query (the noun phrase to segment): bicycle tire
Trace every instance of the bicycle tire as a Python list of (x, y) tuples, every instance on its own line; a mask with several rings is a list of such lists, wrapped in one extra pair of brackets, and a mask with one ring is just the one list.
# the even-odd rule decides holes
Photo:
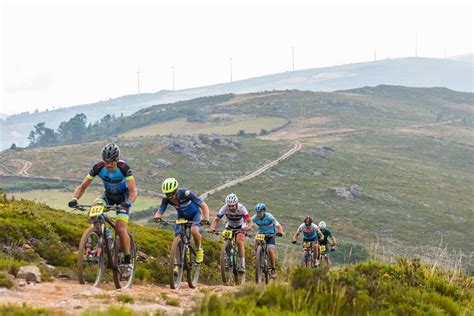
[[(173, 241), (171, 248), (169, 260), (168, 265), (169, 283), (171, 289), (178, 289), (180, 285), (182, 279), (184, 268), (184, 263), (181, 259), (185, 257), (183, 253), (185, 251), (183, 242), (180, 235), (177, 235)], [(175, 267), (177, 267), (177, 272), (176, 274)]]
[[(102, 249), (101, 242), (98, 232), (97, 228), (95, 226), (91, 226), (83, 232), (80, 242), (78, 251), (77, 264), (77, 269), (78, 279), (81, 284), (86, 284), (89, 277), (89, 273), (94, 274), (94, 271), (86, 271), (87, 267), (84, 261), (86, 246), (89, 236), (95, 234), (97, 237), (97, 245), (96, 249)], [(98, 270), (95, 272), (96, 276), (94, 280), (93, 286), (97, 287), (100, 283), (105, 272), (105, 267), (104, 252), (101, 250), (99, 257), (99, 261), (97, 266)]]
[(132, 271), (131, 275), (127, 278), (122, 280), (122, 277), (118, 267), (121, 262), (123, 258), (123, 253), (121, 250), (122, 246), (121, 245), (120, 238), (118, 234), (115, 235), (114, 249), (113, 254), (113, 276), (114, 282), (116, 289), (122, 288), (127, 289), (132, 287), (135, 275), (136, 267), (136, 245), (134, 239), (128, 231), (128, 233), (130, 240), (130, 251), (132, 267)]
[(184, 258), (184, 262), (185, 262), (184, 266), (186, 267), (186, 274), (188, 286), (191, 288), (196, 288), (199, 278), (200, 264), (196, 263), (196, 254), (194, 250), (195, 249), (192, 245), (188, 245), (189, 252), (190, 254), (190, 258), (189, 263), (186, 255)]
[[(228, 248), (230, 245), (230, 241), (226, 240), (223, 244), (221, 248), (220, 257), (220, 262), (221, 278), (224, 285), (230, 285), (231, 283), (231, 260), (228, 256)], [(227, 269), (226, 267), (227, 264)]]
[(262, 280), (264, 272), (264, 250), (260, 244), (257, 248), (256, 256), (255, 261), (255, 280), (258, 285), (262, 284)]

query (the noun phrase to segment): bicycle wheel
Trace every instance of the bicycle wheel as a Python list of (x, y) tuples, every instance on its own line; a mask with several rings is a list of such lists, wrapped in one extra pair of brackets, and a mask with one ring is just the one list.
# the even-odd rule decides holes
[(326, 253), (322, 255), (321, 261), (321, 265), (327, 268), (329, 268), (330, 264), (329, 256)]
[(272, 278), (270, 268), (269, 260), (269, 256), (268, 252), (263, 251), (264, 264), (263, 269), (263, 273), (265, 281), (265, 284), (269, 284), (269, 283)]
[(197, 286), (199, 278), (199, 272), (200, 266), (196, 261), (196, 254), (194, 249), (196, 249), (191, 243), (188, 247), (190, 256), (188, 261), (187, 255), (186, 257), (185, 255), (185, 264), (187, 279), (188, 285), (190, 288), (194, 288)]
[(124, 288), (131, 288), (134, 278), (136, 267), (136, 245), (132, 236), (128, 233), (130, 240), (130, 253), (131, 257), (132, 271), (130, 275), (126, 276), (123, 275), (123, 271), (120, 269), (120, 265), (124, 264), (124, 254), (122, 250), (121, 240), (118, 234), (115, 235), (115, 238), (113, 254), (114, 261), (113, 270), (113, 277), (115, 286), (117, 289)]
[(78, 251), (77, 266), (78, 279), (81, 284), (90, 284), (94, 286), (98, 286), (105, 272), (105, 261), (103, 248), (103, 239), (100, 238), (96, 227), (92, 226), (85, 230), (81, 238), (81, 239)]
[(224, 285), (230, 285), (232, 280), (232, 261), (230, 257), (229, 258), (230, 252), (230, 241), (226, 240), (221, 248), (220, 259), (221, 278)]
[(168, 268), (170, 287), (171, 289), (175, 289), (179, 288), (182, 279), (184, 266), (184, 245), (181, 239), (181, 235), (177, 235), (174, 240), (171, 247), (170, 256), (168, 264)]
[(261, 284), (264, 276), (265, 260), (264, 255), (265, 257), (264, 250), (260, 244), (257, 248), (256, 254), (255, 269), (255, 279), (257, 284)]
[(304, 251), (304, 254), (302, 260), (302, 267), (311, 267), (312, 262), (312, 258), (310, 253), (308, 252), (310, 251)]

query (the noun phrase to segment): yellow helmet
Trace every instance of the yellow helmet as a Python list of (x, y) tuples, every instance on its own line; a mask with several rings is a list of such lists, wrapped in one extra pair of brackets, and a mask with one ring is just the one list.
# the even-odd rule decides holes
[(162, 184), (162, 192), (165, 194), (174, 192), (178, 187), (178, 181), (174, 178), (168, 178), (164, 180)]

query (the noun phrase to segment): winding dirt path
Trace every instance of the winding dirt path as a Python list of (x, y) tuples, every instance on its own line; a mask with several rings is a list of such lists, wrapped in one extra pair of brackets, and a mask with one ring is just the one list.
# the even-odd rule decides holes
[(288, 151), (282, 155), (278, 158), (268, 163), (249, 174), (233, 180), (219, 186), (207, 191), (200, 196), (200, 198), (204, 199), (213, 194), (222, 190), (233, 186), (237, 184), (251, 179), (261, 174), (272, 167), (291, 156), (303, 148), (301, 144), (298, 140), (293, 147)]

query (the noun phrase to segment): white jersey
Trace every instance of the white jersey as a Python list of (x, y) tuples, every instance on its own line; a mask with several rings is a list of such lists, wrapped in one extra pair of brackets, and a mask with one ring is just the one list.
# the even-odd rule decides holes
[(320, 231), (319, 227), (316, 224), (312, 223), (309, 227), (304, 224), (304, 223), (299, 226), (298, 231), (299, 233), (303, 233), (305, 239), (313, 239), (317, 237), (318, 235), (318, 231)]
[(245, 227), (245, 223), (244, 219), (246, 219), (250, 218), (250, 215), (245, 207), (245, 206), (240, 203), (238, 203), (237, 208), (234, 212), (230, 211), (227, 205), (228, 204), (223, 205), (220, 209), (216, 217), (220, 219), (225, 215), (227, 219), (227, 221), (226, 227)]

